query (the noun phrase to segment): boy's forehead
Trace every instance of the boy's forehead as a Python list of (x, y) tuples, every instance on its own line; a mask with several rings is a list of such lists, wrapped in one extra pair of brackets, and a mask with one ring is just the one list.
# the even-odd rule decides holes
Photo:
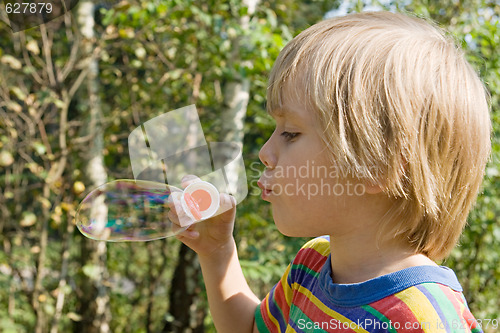
[(302, 114), (305, 110), (305, 98), (306, 98), (303, 87), (296, 80), (286, 82), (282, 84), (277, 100), (271, 102), (271, 108), (268, 113), (274, 118), (301, 118)]
[(296, 110), (291, 109), (287, 107), (285, 103), (283, 103), (285, 104), (281, 107), (271, 110), (270, 110), (269, 114), (274, 118), (296, 118), (300, 116)]
[(309, 114), (308, 111), (303, 103), (298, 103), (294, 101), (288, 100), (285, 98), (282, 104), (278, 107), (269, 111), (269, 113), (275, 120), (280, 119), (285, 119), (290, 121), (295, 122), (305, 123)]

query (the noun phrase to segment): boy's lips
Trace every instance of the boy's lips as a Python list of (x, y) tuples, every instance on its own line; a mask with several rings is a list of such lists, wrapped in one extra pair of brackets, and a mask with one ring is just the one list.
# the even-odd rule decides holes
[(269, 200), (267, 200), (272, 193), (272, 190), (270, 186), (265, 186), (268, 184), (264, 185), (260, 180), (257, 183), (257, 184), (262, 191), (262, 193), (261, 195), (262, 199), (267, 201)]

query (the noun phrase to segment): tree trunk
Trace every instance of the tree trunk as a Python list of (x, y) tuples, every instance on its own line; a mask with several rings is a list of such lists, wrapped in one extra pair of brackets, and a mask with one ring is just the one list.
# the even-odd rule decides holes
[[(224, 85), (224, 107), (221, 118), (223, 120), (220, 141), (242, 143), (244, 133), (243, 131), (250, 90), (250, 82), (248, 78), (235, 75), (232, 80)], [(248, 8), (247, 15), (240, 17), (240, 23), (242, 30), (249, 29), (250, 16), (253, 15), (260, 0), (243, 0), (243, 5)], [(240, 51), (240, 45), (245, 43), (241, 36), (237, 36), (233, 43), (233, 49), (235, 53), (230, 59), (234, 62), (241, 62)]]
[(169, 299), (170, 303), (170, 308), (169, 312), (173, 320), (167, 322), (163, 329), (163, 332), (186, 333), (204, 333), (204, 319), (206, 315), (206, 306), (201, 300), (200, 294), (201, 290), (200, 285), (200, 270), (196, 254), (186, 246), (182, 244), (179, 251), (179, 257), (171, 283)]
[[(219, 136), (219, 141), (224, 142), (231, 142), (236, 143), (242, 147), (244, 134), (244, 125), (250, 94), (250, 81), (248, 77), (242, 77), (236, 74), (232, 81), (226, 83), (223, 89), (224, 101), (224, 105), (221, 117), (222, 121), (221, 132)], [(247, 15), (240, 17), (240, 24), (243, 30), (249, 29), (250, 18), (255, 12), (257, 6), (261, 0), (243, 0), (243, 5), (248, 8)], [(240, 46), (246, 42), (239, 35), (233, 42), (235, 54), (232, 55), (231, 60), (236, 62), (245, 63), (241, 60), (240, 53)], [(231, 165), (225, 168), (227, 178), (230, 184), (236, 184), (238, 179), (238, 171), (237, 166), (233, 163), (233, 171)], [(228, 147), (228, 150), (217, 152), (224, 156), (223, 160), (228, 161), (232, 160), (234, 150)]]
[[(82, 321), (75, 323), (75, 331), (87, 333), (100, 332), (109, 332), (110, 311), (108, 289), (105, 282), (108, 277), (106, 262), (107, 252), (106, 243), (93, 241), (85, 238), (81, 238), (81, 264), (83, 273), (80, 286), (81, 294), (78, 311), (82, 316)], [(86, 100), (89, 117), (87, 132), (92, 138), (85, 157), (86, 165), (84, 172), (89, 188), (94, 188), (106, 182), (107, 176), (103, 159), (103, 136), (101, 103), (99, 97), (98, 62), (95, 58), (88, 58), (91, 60), (86, 63), (89, 72), (86, 78), (86, 97), (79, 100)], [(77, 12), (78, 22), (82, 36), (81, 49), (85, 55), (90, 57), (95, 46), (94, 25), (94, 13), (95, 7), (92, 1), (85, 1), (80, 3)]]

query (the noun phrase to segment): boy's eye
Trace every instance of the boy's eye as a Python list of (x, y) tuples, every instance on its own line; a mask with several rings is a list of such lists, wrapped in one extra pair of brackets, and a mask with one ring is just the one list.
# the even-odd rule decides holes
[(286, 141), (290, 141), (298, 136), (300, 133), (293, 132), (289, 132), (285, 131), (281, 133), (281, 136), (284, 137)]

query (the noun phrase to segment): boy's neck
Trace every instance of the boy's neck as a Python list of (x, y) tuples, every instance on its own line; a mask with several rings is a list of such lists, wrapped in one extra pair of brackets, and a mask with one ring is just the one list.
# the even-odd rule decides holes
[(437, 264), (423, 254), (414, 254), (409, 246), (393, 243), (386, 243), (377, 245), (373, 236), (364, 238), (360, 237), (350, 238), (346, 237), (342, 238), (337, 238), (334, 236), (330, 236), (332, 275), (333, 282), (343, 284), (360, 283), (381, 276), (407, 268), (416, 266), (429, 265), (437, 266)]

